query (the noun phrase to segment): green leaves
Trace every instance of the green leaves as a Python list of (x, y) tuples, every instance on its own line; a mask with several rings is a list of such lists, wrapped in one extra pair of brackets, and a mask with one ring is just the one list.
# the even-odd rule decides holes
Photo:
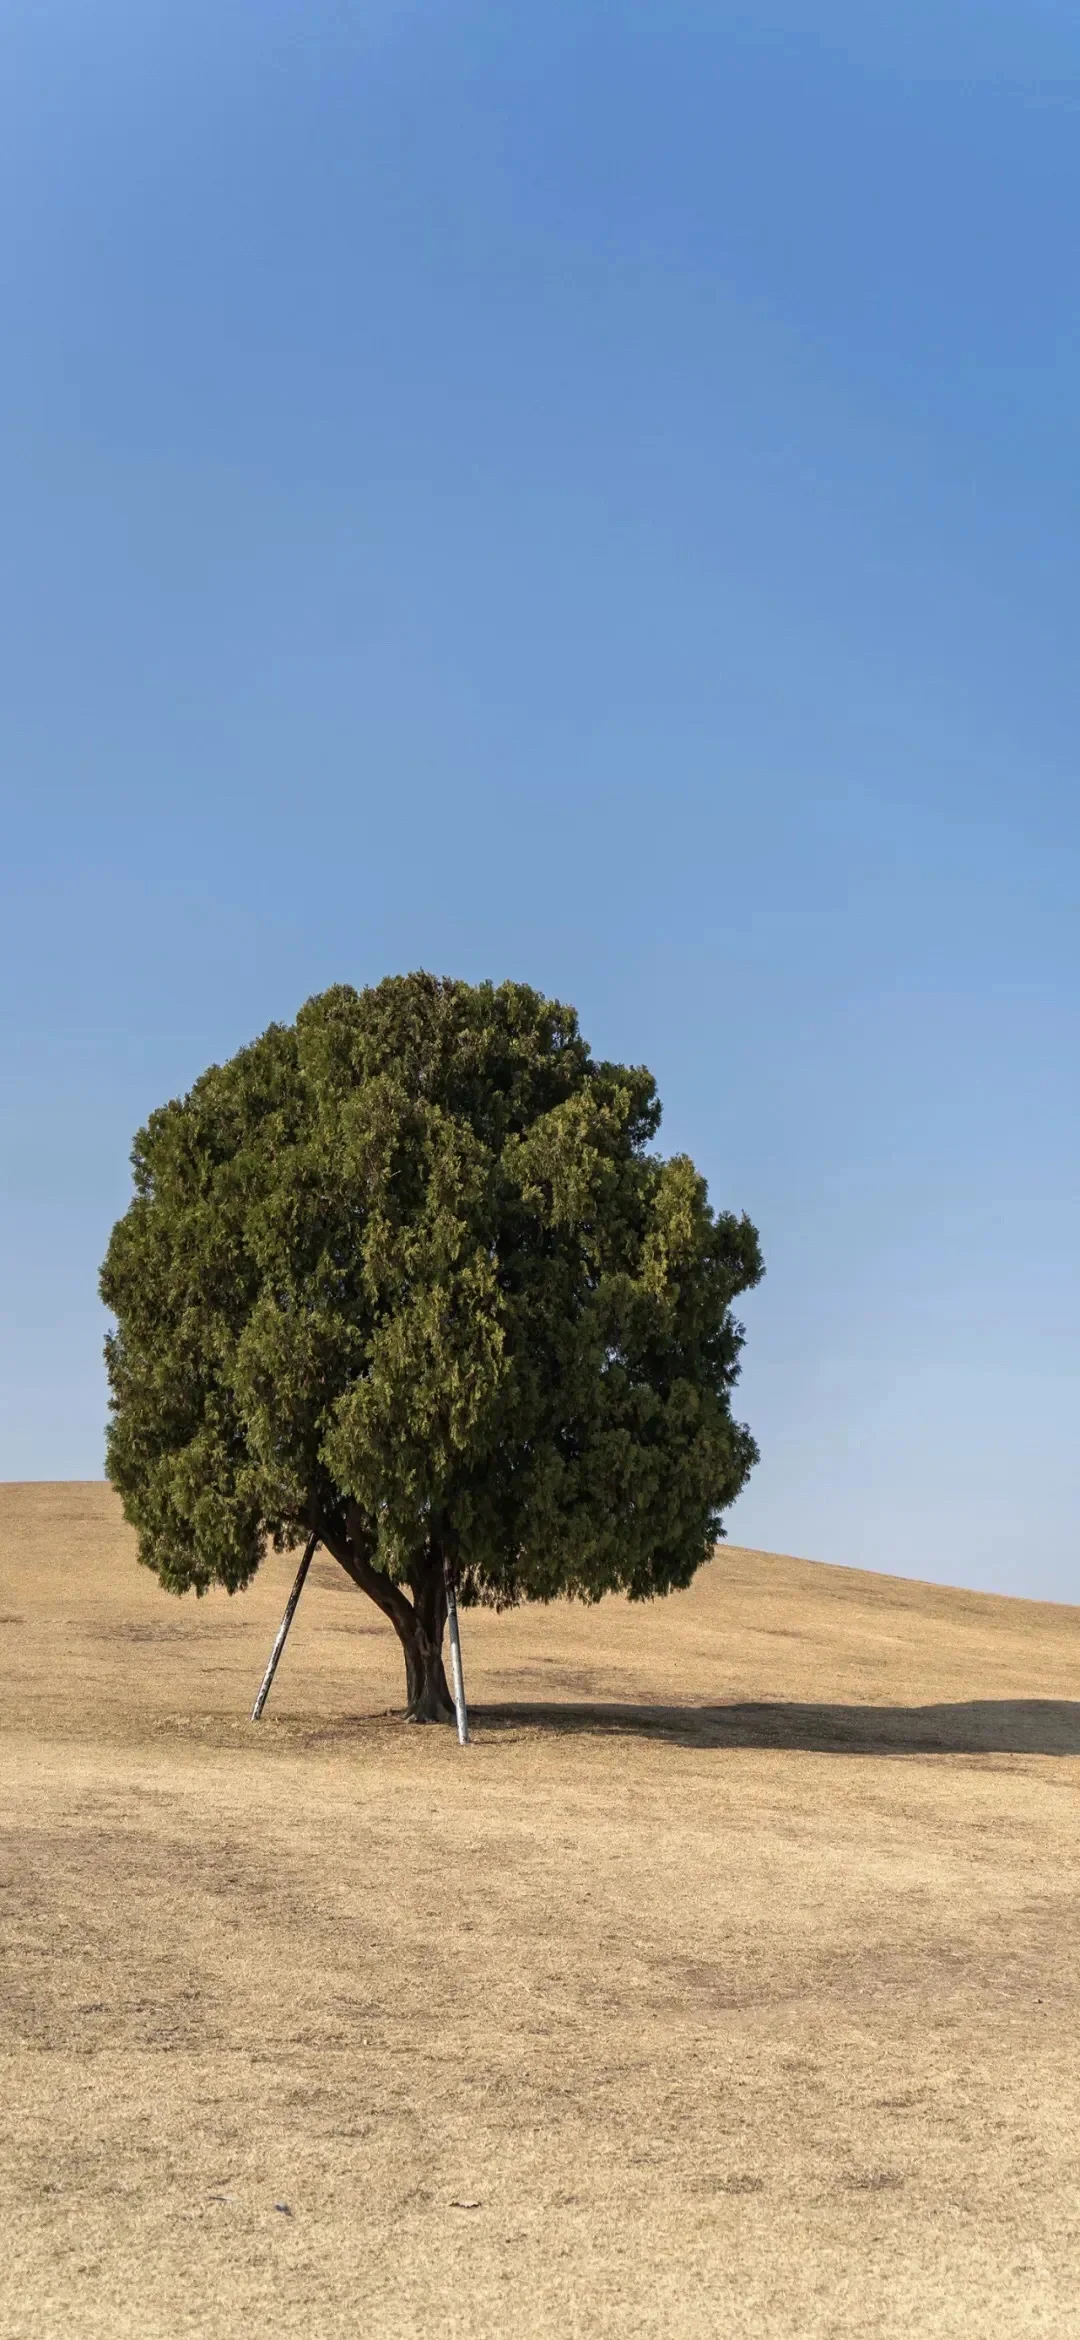
[(113, 1407), (107, 1462), (147, 1561), (173, 1589), (246, 1582), (266, 1545), (317, 1524), (343, 1549), (350, 1535), (386, 1575), (408, 1582), (435, 1541), (456, 1556), (465, 1598), (500, 1602), (625, 1588), (638, 1598), (690, 1580), (755, 1459), (753, 1440), (730, 1416), (742, 1336), (729, 1306), (762, 1273), (756, 1233), (745, 1219), (715, 1218), (693, 1163), (650, 1153), (660, 1113), (647, 1071), (594, 1063), (571, 1011), (519, 985), (470, 987), (421, 974), (323, 994), (153, 1116), (134, 1148), (135, 1198), (111, 1239), (101, 1290), (117, 1321), (107, 1352)]

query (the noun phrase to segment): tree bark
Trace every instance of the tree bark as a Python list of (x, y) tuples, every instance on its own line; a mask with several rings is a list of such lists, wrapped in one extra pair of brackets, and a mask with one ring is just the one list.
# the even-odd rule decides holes
[(319, 1528), (320, 1539), (358, 1586), (373, 1600), (395, 1629), (404, 1654), (407, 1698), (405, 1720), (418, 1723), (455, 1721), (455, 1710), (443, 1664), (442, 1645), (446, 1619), (446, 1602), (441, 1553), (430, 1547), (410, 1570), (409, 1583), (412, 1598), (371, 1561), (359, 1518), (347, 1515), (347, 1533), (325, 1525)]
[(410, 1641), (401, 1636), (405, 1659), (408, 1703), (405, 1720), (418, 1723), (438, 1722), (451, 1724), (455, 1719), (455, 1710), (447, 1682), (441, 1650), (419, 1626)]
[(431, 1549), (410, 1574), (413, 1618), (412, 1631), (407, 1634), (398, 1626), (405, 1656), (408, 1697), (407, 1720), (453, 1722), (455, 1711), (444, 1668), (442, 1651), (447, 1609), (441, 1554)]

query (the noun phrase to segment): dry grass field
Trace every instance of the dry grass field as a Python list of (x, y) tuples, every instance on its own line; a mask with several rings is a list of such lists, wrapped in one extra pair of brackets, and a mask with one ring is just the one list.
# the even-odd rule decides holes
[(264, 1722), (246, 1720), (293, 1570), (273, 1560), (247, 1596), (175, 1603), (140, 1568), (109, 1491), (75, 1484), (0, 1489), (0, 1694), (2, 1698), (3, 2340), (345, 2340), (692, 2340), (1080, 2334), (1078, 1831), (1080, 1816), (1080, 1610), (1002, 1601), (731, 1548), (667, 1604), (464, 1618), (475, 1744), (401, 1725), (397, 1644), (332, 1562), (316, 1562)]

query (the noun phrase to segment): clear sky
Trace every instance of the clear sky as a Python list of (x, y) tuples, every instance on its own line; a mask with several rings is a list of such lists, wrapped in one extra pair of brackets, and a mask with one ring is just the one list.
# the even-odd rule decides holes
[(6, 0), (0, 73), (3, 914), (2, 1477), (99, 1476), (105, 1403), (96, 1268), (128, 1189), (129, 1140), (148, 1110), (321, 986), (407, 969), (525, 979), (574, 1002), (597, 1052), (649, 1062), (667, 1106), (662, 1142), (694, 1153), (719, 1204), (747, 1208), (762, 1228), (769, 1278), (750, 1302), (742, 1403), (763, 1459), (729, 1526), (736, 1540), (954, 1582), (1080, 1600), (1080, 1116), (1077, 1093), (1080, 659), (1080, 15), (1066, 0), (745, 0), (549, 0), (531, 8), (444, 0)]

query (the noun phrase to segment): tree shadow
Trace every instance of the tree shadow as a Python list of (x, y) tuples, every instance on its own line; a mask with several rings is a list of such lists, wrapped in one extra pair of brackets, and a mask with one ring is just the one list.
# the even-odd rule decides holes
[(822, 1705), (791, 1703), (694, 1705), (536, 1702), (486, 1704), (472, 1710), (477, 1727), (490, 1730), (527, 1728), (582, 1735), (635, 1735), (685, 1746), (874, 1755), (925, 1754), (1009, 1754), (1080, 1755), (1080, 1702), (1056, 1699), (1023, 1699), (967, 1702), (913, 1707)]

